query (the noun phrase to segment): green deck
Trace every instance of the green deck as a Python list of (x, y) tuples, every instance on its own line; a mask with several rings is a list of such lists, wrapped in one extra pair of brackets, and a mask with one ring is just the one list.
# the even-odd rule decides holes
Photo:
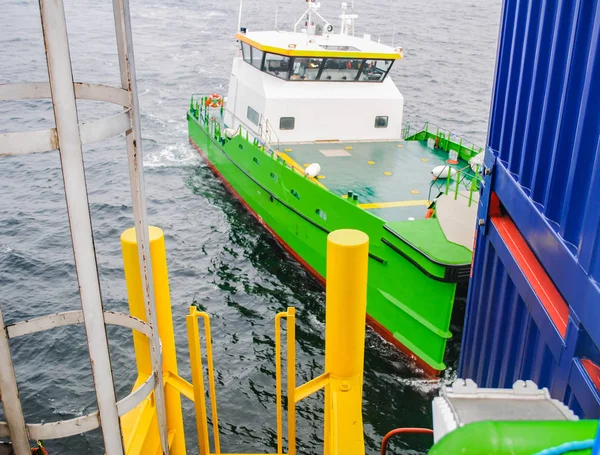
[[(221, 135), (222, 124), (212, 118), (220, 116), (191, 110), (188, 114), (189, 140), (200, 150), (211, 166), (264, 225), (316, 275), (326, 279), (326, 244), (328, 232), (345, 228), (362, 230), (370, 237), (367, 315), (386, 338), (407, 349), (428, 371), (445, 369), (443, 361), (454, 299), (456, 284), (469, 278), (470, 250), (446, 240), (437, 219), (424, 219), (426, 205), (372, 209), (366, 210), (342, 197), (350, 190), (360, 194), (358, 204), (368, 204), (427, 200), (432, 168), (443, 162), (444, 152), (430, 150), (425, 143), (409, 142), (290, 144), (278, 147), (285, 156), (279, 156), (277, 150), (261, 147), (243, 131), (229, 139)], [(309, 179), (303, 175), (302, 166), (317, 161), (321, 166), (324, 179)], [(327, 156), (322, 151), (343, 150), (338, 157)]]
[(437, 262), (449, 264), (462, 264), (470, 262), (472, 257), (471, 252), (462, 246), (448, 241), (438, 223), (432, 223), (428, 220), (415, 220), (409, 223), (405, 222), (391, 222), (386, 224), (387, 227), (404, 239), (414, 247), (427, 255)]
[[(424, 218), (429, 200), (437, 195), (438, 190), (434, 188), (430, 191), (432, 179), (431, 170), (437, 166), (446, 164), (447, 152), (431, 149), (426, 142), (414, 141), (372, 142), (282, 144), (280, 148), (301, 166), (317, 162), (321, 166), (322, 184), (335, 194), (345, 196), (350, 190), (359, 195), (358, 203), (421, 203), (413, 205), (379, 208), (368, 208), (370, 212), (387, 221), (398, 221)], [(468, 164), (461, 160), (456, 168), (463, 168)]]

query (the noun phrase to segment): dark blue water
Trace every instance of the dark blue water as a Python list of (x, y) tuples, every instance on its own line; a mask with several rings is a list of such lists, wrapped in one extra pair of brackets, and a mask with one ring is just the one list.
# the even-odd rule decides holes
[[(150, 222), (165, 229), (180, 372), (190, 378), (184, 317), (190, 304), (197, 303), (212, 315), (223, 451), (270, 453), (276, 448), (273, 322), (275, 313), (293, 305), (298, 311), (298, 383), (322, 373), (324, 340), (324, 292), (320, 285), (289, 257), (225, 190), (187, 143), (185, 115), (191, 92), (226, 92), (235, 43), (233, 36), (237, 23), (237, 0), (131, 0), (143, 129), (146, 181)], [(452, 0), (356, 0), (357, 29), (385, 42), (403, 46), (406, 58), (394, 67), (393, 75), (405, 97), (405, 117), (415, 126), (429, 120), (479, 143), (484, 143), (493, 73), (500, 1)], [(36, 156), (0, 158), (0, 302), (7, 322), (80, 307), (57, 151)], [(11, 344), (27, 420), (46, 422), (83, 415), (96, 409), (82, 327), (69, 327), (18, 339)], [(127, 311), (119, 239), (119, 233), (133, 225), (124, 140), (117, 138), (85, 148), (85, 164), (105, 309)], [(438, 384), (420, 378), (403, 356), (374, 334), (368, 332), (365, 362), (364, 415), (368, 454), (378, 453), (381, 437), (395, 426), (430, 426), (430, 403)], [(75, 80), (117, 84), (119, 79), (110, 0), (65, 0)], [(38, 5), (34, 0), (3, 0), (0, 11), (0, 83), (47, 80)], [(48, 128), (54, 124), (49, 101), (0, 102), (0, 132)], [(111, 327), (109, 333), (114, 371), (120, 398), (129, 393), (135, 375), (130, 331)], [(322, 453), (322, 404), (318, 396), (299, 404), (299, 453)], [(53, 454), (103, 453), (100, 432), (94, 432), (47, 444)], [(244, 25), (254, 29), (273, 28), (275, 1), (246, 0)], [(303, 10), (304, 0), (280, 0), (279, 26), (289, 29)], [(430, 439), (418, 436), (395, 442), (396, 453), (425, 453)], [(78, 103), (82, 121), (102, 117), (115, 109), (93, 102)], [(186, 403), (188, 452), (197, 453), (192, 408)], [(458, 356), (459, 335), (450, 344), (448, 379), (452, 377)], [(339, 2), (326, 1), (322, 12), (336, 24)]]

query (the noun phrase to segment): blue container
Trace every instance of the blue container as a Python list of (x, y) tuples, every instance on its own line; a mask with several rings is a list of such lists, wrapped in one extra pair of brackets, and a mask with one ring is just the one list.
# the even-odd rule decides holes
[(600, 417), (600, 161), (600, 2), (593, 0), (504, 0), (485, 165), (486, 173), (480, 204), (473, 274), (470, 285), (459, 371), (459, 376), (472, 378), (482, 387), (509, 387), (518, 379), (530, 379), (550, 389), (553, 397), (564, 400), (578, 415), (588, 418)]

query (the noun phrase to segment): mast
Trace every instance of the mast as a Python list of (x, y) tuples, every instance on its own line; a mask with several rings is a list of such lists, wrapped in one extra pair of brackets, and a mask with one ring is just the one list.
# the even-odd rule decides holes
[(243, 0), (240, 0), (239, 12), (238, 19), (238, 24), (237, 28), (236, 33), (240, 32), (241, 28), (242, 14), (243, 4)]
[(315, 35), (316, 31), (316, 25), (313, 14), (317, 16), (324, 22), (326, 27), (331, 24), (322, 16), (318, 13), (318, 9), (321, 7), (321, 3), (314, 0), (306, 0), (307, 5), (307, 9), (302, 15), (299, 20), (295, 23), (294, 28), (294, 32), (297, 32), (297, 28), (303, 20), (307, 35)]

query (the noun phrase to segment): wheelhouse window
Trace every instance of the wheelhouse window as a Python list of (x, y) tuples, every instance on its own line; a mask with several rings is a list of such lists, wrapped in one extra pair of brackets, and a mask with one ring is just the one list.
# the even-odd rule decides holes
[(280, 130), (293, 130), (295, 127), (295, 118), (293, 117), (281, 117), (280, 120)]
[(388, 126), (388, 116), (377, 116), (375, 120), (375, 128), (387, 128)]
[(252, 65), (261, 71), (262, 67), (262, 63), (264, 54), (264, 52), (260, 50), (253, 47), (252, 47), (251, 51), (252, 55)]
[(260, 124), (259, 123), (260, 116), (258, 112), (252, 108), (253, 107), (248, 106), (247, 111), (247, 119), (256, 125)]
[(365, 60), (361, 68), (361, 73), (359, 79), (361, 81), (382, 81), (385, 77), (389, 71), (392, 65), (393, 61), (391, 60)]
[[(243, 57), (245, 62), (264, 72), (284, 80), (300, 81), (373, 82), (382, 82), (387, 76), (395, 60), (331, 57), (333, 58), (305, 57), (293, 57), (272, 53), (266, 53), (242, 41), (241, 46)], [(321, 46), (328, 50), (337, 50), (346, 52), (354, 50), (359, 51), (349, 46)]]
[(353, 81), (356, 79), (362, 60), (358, 59), (327, 58), (325, 62), (324, 68), (321, 75), (320, 80), (331, 81)]
[(293, 66), (292, 73), (289, 80), (306, 80), (313, 81), (318, 79), (319, 74), (323, 60), (322, 58), (294, 58), (293, 62)]
[(242, 41), (241, 45), (244, 62), (251, 64), (251, 48), (247, 43), (243, 42)]
[(277, 54), (267, 53), (265, 59), (265, 64), (264, 71), (268, 73), (282, 79), (288, 79), (288, 77), (290, 66), (290, 57), (279, 55)]

